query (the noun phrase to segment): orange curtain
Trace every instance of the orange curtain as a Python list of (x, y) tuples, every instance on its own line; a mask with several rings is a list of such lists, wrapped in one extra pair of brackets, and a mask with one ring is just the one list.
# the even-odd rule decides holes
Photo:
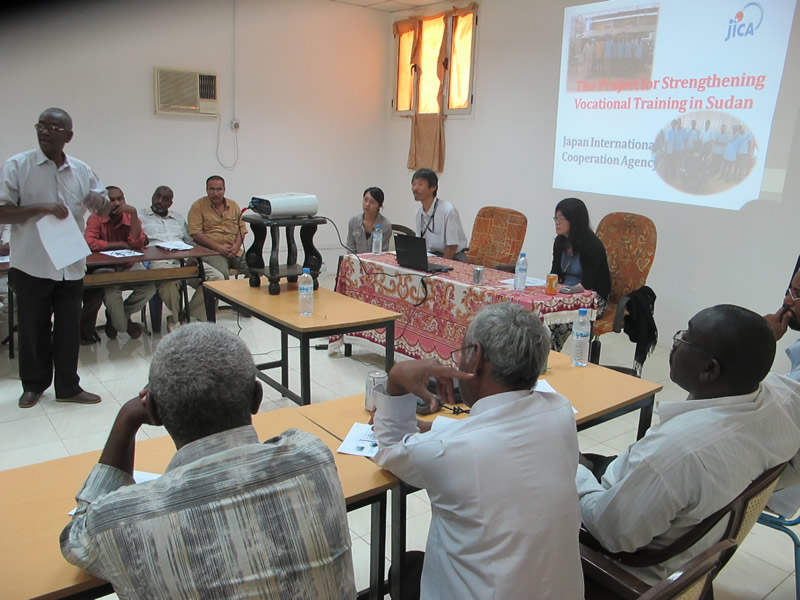
[[(424, 18), (412, 18), (396, 23), (394, 27), (395, 35), (401, 36), (399, 49), (405, 53), (402, 35), (410, 31), (414, 31), (414, 42), (410, 54), (410, 62), (418, 71), (418, 98), (415, 113), (412, 117), (410, 146), (407, 165), (409, 169), (429, 168), (437, 172), (443, 172), (445, 160), (444, 105), (443, 90), (445, 74), (446, 40), (446, 18), (458, 16), (453, 33), (453, 45), (463, 52), (465, 44), (469, 43), (469, 52), (463, 60), (459, 58), (454, 91), (453, 74), (451, 70), (451, 91), (447, 100), (451, 109), (468, 106), (469, 82), (468, 72), (471, 59), (471, 47), (474, 24), (474, 15), (478, 4), (472, 3), (467, 7)], [(398, 111), (400, 107), (400, 78), (398, 74)], [(413, 103), (404, 101), (404, 106), (410, 107)], [(404, 98), (408, 97), (408, 93), (404, 91)]]

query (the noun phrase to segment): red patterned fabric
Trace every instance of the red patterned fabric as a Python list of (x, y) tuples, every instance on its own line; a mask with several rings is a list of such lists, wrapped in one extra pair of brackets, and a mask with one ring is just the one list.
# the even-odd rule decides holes
[[(394, 254), (367, 255), (348, 255), (342, 258), (337, 281), (337, 292), (403, 314), (395, 326), (396, 351), (415, 358), (436, 358), (444, 362), (448, 360), (451, 352), (461, 347), (467, 326), (477, 312), (485, 305), (506, 301), (516, 302), (530, 310), (539, 310), (544, 316), (546, 324), (575, 321), (579, 308), (588, 308), (590, 320), (595, 318), (596, 294), (592, 291), (570, 295), (546, 296), (543, 286), (529, 287), (519, 293), (499, 281), (511, 278), (511, 274), (487, 268), (484, 272), (485, 285), (473, 286), (473, 265), (436, 258), (437, 263), (453, 266), (453, 272), (424, 277), (427, 294), (419, 280), (426, 274), (397, 266)], [(361, 332), (352, 335), (383, 345), (385, 341), (385, 329)], [(333, 336), (331, 342), (339, 340), (341, 336)], [(421, 306), (413, 306), (422, 301)]]
[(593, 334), (597, 336), (613, 331), (613, 325), (618, 303), (622, 297), (644, 286), (653, 263), (657, 242), (657, 233), (653, 221), (647, 217), (631, 213), (616, 212), (605, 215), (597, 228), (596, 235), (603, 243), (606, 249), (612, 282), (606, 310), (602, 318), (594, 323)]
[(473, 226), (471, 238), (467, 255), (470, 263), (493, 268), (499, 265), (507, 265), (516, 263), (524, 241), (527, 227), (527, 217), (519, 212), (511, 209), (495, 207), (485, 207), (480, 209)]

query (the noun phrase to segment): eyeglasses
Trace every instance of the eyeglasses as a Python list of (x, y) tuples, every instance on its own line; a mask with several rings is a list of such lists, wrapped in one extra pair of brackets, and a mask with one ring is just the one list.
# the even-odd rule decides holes
[(716, 360), (716, 356), (711, 351), (704, 348), (694, 343), (684, 339), (684, 337), (688, 330), (679, 330), (673, 337), (673, 345), (678, 345), (676, 344), (682, 343), (695, 348), (701, 351), (705, 352), (709, 354)]
[(471, 344), (473, 345), (466, 346), (453, 351), (450, 353), (450, 357), (453, 362), (458, 366), (461, 364), (461, 360), (464, 352), (470, 350), (474, 348), (475, 344)]
[(43, 123), (39, 122), (34, 125), (36, 131), (41, 132), (46, 130), (52, 133), (63, 133), (67, 129), (61, 126), (49, 123)]
[(792, 302), (797, 302), (800, 298), (800, 297), (795, 297), (793, 293), (791, 288), (787, 288), (786, 293), (786, 294), (790, 299), (791, 297)]
[(557, 224), (567, 220), (565, 217), (561, 216), (554, 216), (553, 219), (554, 223), (556, 223)]

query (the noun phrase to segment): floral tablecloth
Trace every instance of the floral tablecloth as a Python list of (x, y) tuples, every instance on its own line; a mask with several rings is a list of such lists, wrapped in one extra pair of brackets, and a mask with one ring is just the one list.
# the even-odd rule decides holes
[[(461, 347), (466, 329), (473, 316), (485, 305), (506, 301), (514, 302), (543, 314), (545, 325), (576, 321), (579, 308), (587, 308), (589, 319), (594, 320), (596, 307), (596, 293), (591, 291), (568, 295), (545, 295), (543, 286), (528, 287), (523, 291), (514, 291), (511, 286), (499, 282), (512, 278), (513, 274), (486, 268), (484, 272), (484, 284), (480, 286), (473, 285), (473, 265), (439, 258), (432, 259), (437, 263), (453, 267), (452, 271), (434, 276), (398, 266), (394, 253), (379, 254), (345, 255), (341, 262), (337, 278), (336, 290), (341, 294), (403, 314), (395, 326), (395, 351), (416, 358), (437, 358), (447, 362), (450, 352)], [(348, 343), (358, 338), (385, 345), (385, 330), (370, 330), (346, 336)], [(333, 350), (343, 342), (342, 335), (331, 338)]]

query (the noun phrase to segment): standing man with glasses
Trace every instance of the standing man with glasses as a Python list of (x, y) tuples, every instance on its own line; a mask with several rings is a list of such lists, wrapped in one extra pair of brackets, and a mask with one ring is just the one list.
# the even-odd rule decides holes
[(56, 401), (90, 404), (101, 402), (100, 396), (82, 390), (77, 372), (79, 349), (79, 327), (85, 258), (58, 270), (49, 257), (36, 225), (38, 219), (51, 215), (59, 219), (74, 219), (82, 233), (85, 228), (85, 217), (87, 210), (99, 215), (106, 215), (110, 207), (103, 184), (87, 164), (64, 153), (64, 147), (73, 137), (71, 116), (59, 108), (50, 108), (42, 112), (35, 126), (39, 147), (13, 156), (0, 169), (0, 222), (12, 224), (11, 239), (12, 252), (10, 279), (18, 298), (19, 360), (19, 374), (24, 389), (18, 403), (20, 408), (29, 408), (35, 405), (54, 379)]
[(412, 192), (416, 201), (421, 203), (416, 214), (416, 229), (420, 237), (425, 238), (428, 251), (438, 256), (462, 262), (469, 262), (465, 252), (468, 242), (458, 212), (452, 203), (442, 200), (438, 198), (438, 177), (435, 172), (429, 169), (419, 169), (412, 175)]
[[(433, 360), (404, 361), (393, 365), (385, 390), (378, 388), (375, 397), (374, 431), (380, 447), (375, 462), (407, 483), (427, 490), (433, 511), (422, 569), (421, 599), (548, 598), (567, 600), (583, 598), (578, 536), (580, 517), (574, 478), (579, 454), (574, 413), (568, 401), (557, 393), (533, 389), (550, 348), (548, 330), (533, 313), (512, 302), (485, 306), (470, 323), (464, 338), (464, 348), (455, 353), (459, 369), (444, 366)], [(440, 397), (446, 404), (453, 402), (453, 382), (457, 379), (462, 400), (471, 408), (470, 418), (445, 424), (425, 433), (418, 431), (415, 411), (418, 397), (434, 406), (438, 399), (426, 388), (430, 378), (436, 378)]]
[[(774, 334), (764, 318), (749, 310), (734, 305), (718, 305), (701, 311), (690, 320), (687, 330), (677, 332), (669, 359), (671, 380), (689, 393), (685, 401), (659, 403), (660, 422), (608, 464), (603, 473), (598, 473), (591, 455), (581, 456), (576, 478), (584, 526), (605, 550), (612, 553), (664, 548), (736, 498), (762, 473), (795, 457), (800, 443), (800, 384), (787, 377), (769, 373), (776, 350)], [(651, 585), (675, 571), (678, 567), (719, 541), (726, 525), (725, 519), (687, 551), (653, 567), (625, 568)]]

